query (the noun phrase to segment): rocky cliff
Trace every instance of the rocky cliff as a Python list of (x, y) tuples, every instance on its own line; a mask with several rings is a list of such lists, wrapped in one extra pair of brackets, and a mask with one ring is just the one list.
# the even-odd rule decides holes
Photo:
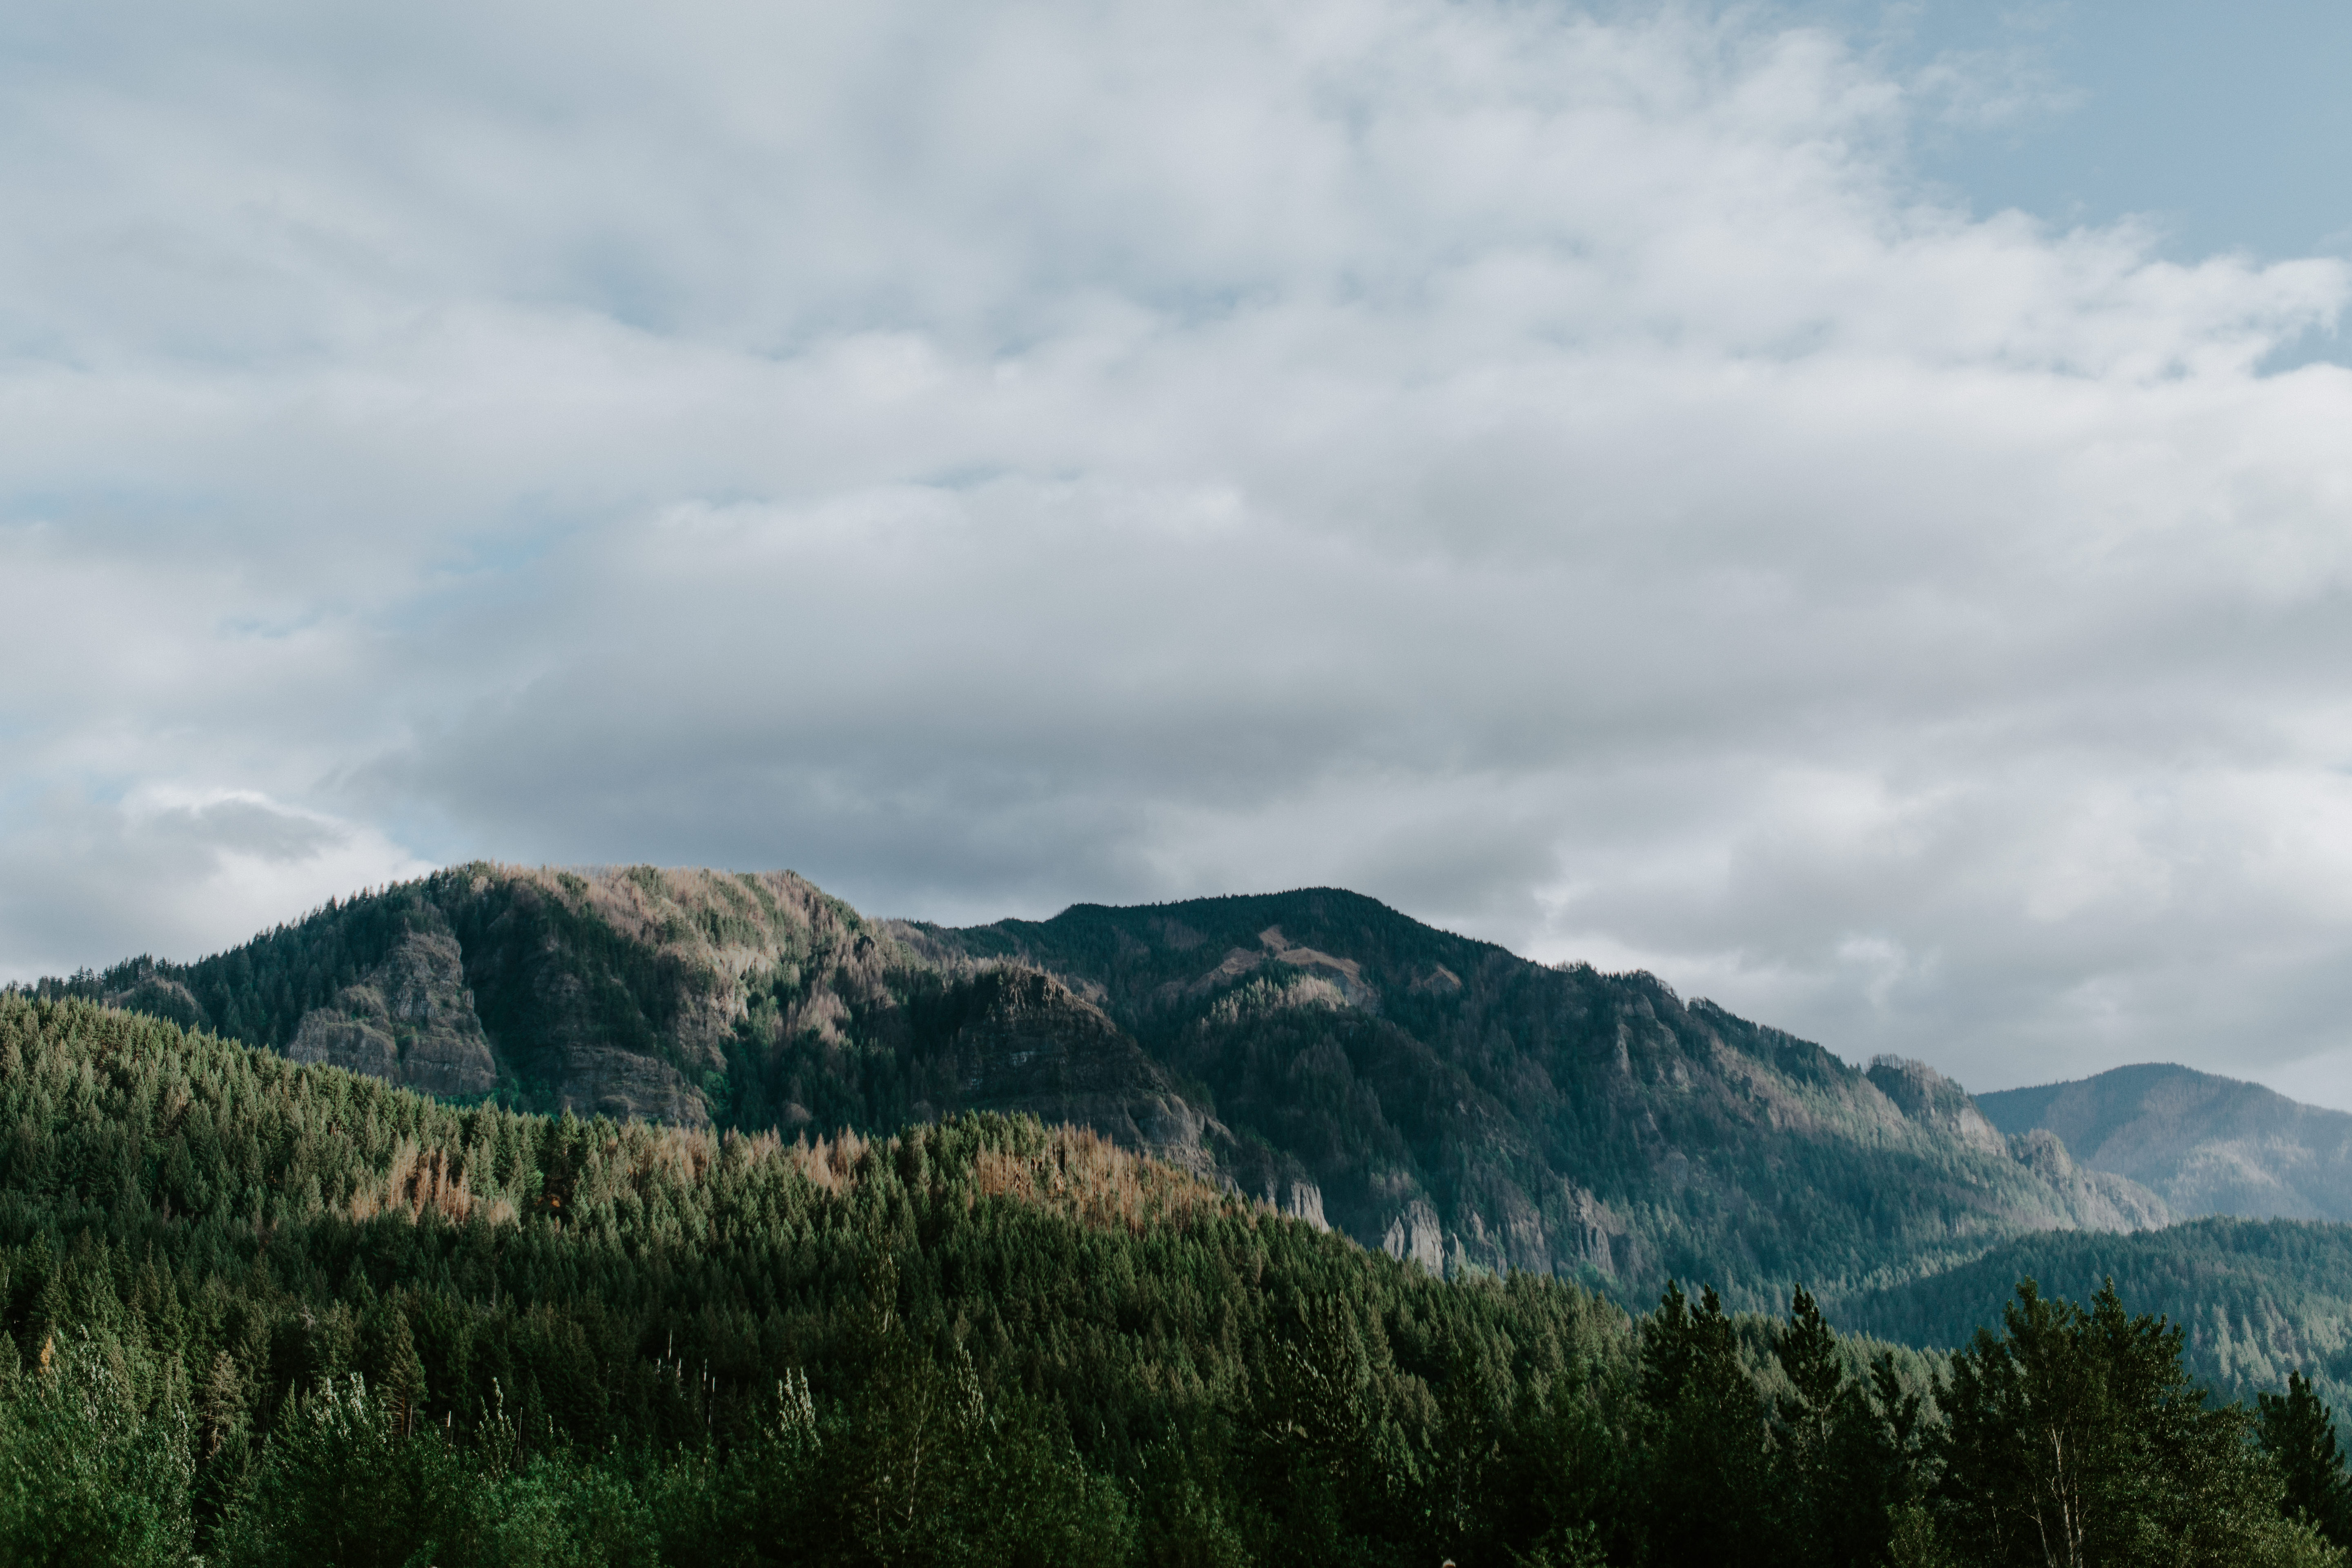
[(402, 935), (380, 963), (338, 992), (331, 1004), (305, 1011), (285, 1052), (293, 1060), (327, 1062), (442, 1097), (482, 1095), (495, 1088), (499, 1070), (465, 982), (461, 950), (444, 921)]

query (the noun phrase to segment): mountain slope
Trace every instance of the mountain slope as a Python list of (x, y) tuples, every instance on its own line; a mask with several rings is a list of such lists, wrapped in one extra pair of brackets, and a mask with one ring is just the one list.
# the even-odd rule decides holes
[(2061, 1139), (2081, 1164), (2125, 1175), (2159, 1193), (2171, 1208), (2185, 1215), (2225, 1215), (2253, 1218), (2352, 1220), (2352, 1114), (2301, 1104), (2263, 1087), (2173, 1066), (2150, 1064), (2116, 1068), (2087, 1079), (1979, 1095), (1976, 1101), (1995, 1124), (2012, 1135), (2044, 1130)]
[(2352, 1226), (2209, 1218), (2132, 1235), (2049, 1233), (2018, 1238), (1949, 1271), (1846, 1299), (1831, 1313), (1842, 1326), (1923, 1349), (1965, 1345), (1979, 1326), (2000, 1331), (2002, 1304), (2019, 1279), (2034, 1279), (2047, 1294), (2085, 1300), (2109, 1278), (2134, 1310), (2162, 1313), (2185, 1330), (2189, 1364), (2225, 1400), (2282, 1387), (2290, 1371), (2304, 1371), (2340, 1415), (2352, 1411)]
[[(446, 1105), (382, 1082), (92, 1005), (0, 994), (0, 1561), (285, 1566), (1016, 1563), (1078, 1568), (1491, 1563), (1883, 1563), (1898, 1503), (1932, 1477), (1912, 1421), (1937, 1360), (1828, 1334), (1811, 1314), (1732, 1320), (1680, 1298), (1640, 1321), (1573, 1285), (1526, 1276), (1441, 1280), (1092, 1134), (1018, 1118), (961, 1116), (884, 1138), (796, 1139)], [(2314, 1562), (2273, 1554), (2276, 1482), (2203, 1469), (2198, 1493), (2231, 1533), (2199, 1562)], [(1016, 1032), (1029, 1008), (1064, 1011), (1037, 970), (992, 969), (1008, 988), (972, 1004)], [(1061, 1042), (1076, 1058), (1101, 1041), (1081, 1029)], [(2235, 1424), (2218, 1432), (2250, 1467)]]
[(2126, 1180), (2078, 1169), (2050, 1134), (2005, 1140), (1957, 1087), (1920, 1066), (1884, 1060), (1862, 1072), (1817, 1047), (1675, 994), (1651, 976), (1536, 964), (1334, 889), (1129, 909), (1077, 906), (1053, 920), (955, 930), (867, 920), (789, 873), (744, 876), (635, 868), (571, 873), (473, 865), (349, 901), (195, 965), (138, 961), (43, 988), (107, 1001), (457, 1099), (759, 1130), (884, 1132), (968, 1110), (1010, 1110), (1080, 1123), (1433, 1270), (1509, 1269), (1577, 1277), (1629, 1302), (1650, 1300), (1669, 1277), (1718, 1281), (1733, 1304), (1778, 1309), (1797, 1280), (1832, 1294), (1937, 1270), (2024, 1230), (2161, 1224), (2164, 1205)]
[[(1194, 1547), (1176, 1561), (1245, 1563), (1500, 1561), (1538, 1543), (1566, 1477), (1495, 1475), (1465, 1511), (1456, 1451), (1463, 1412), (1602, 1414), (1588, 1381), (1626, 1382), (1633, 1342), (1622, 1313), (1571, 1287), (1531, 1279), (1465, 1289), (1263, 1211), (1186, 1173), (1034, 1121), (967, 1117), (888, 1139), (800, 1141), (450, 1108), (385, 1085), (84, 1004), (0, 996), (0, 1562), (651, 1563), (652, 1550), (611, 1551), (612, 1532), (662, 1537), (664, 1563), (1140, 1562), (1123, 1532)], [(202, 1558), (38, 1547), (6, 1528), (69, 1475), (11, 1419), (43, 1398), (88, 1410), (76, 1435), (101, 1445), (145, 1424), (163, 1436), (89, 1511), (103, 1518), (141, 1488), (211, 1517)], [(517, 1558), (425, 1512), (459, 1465), (500, 1476), (530, 1464), (568, 1489), (548, 1548)], [(304, 1467), (322, 1414), (365, 1432), (372, 1394), (381, 1425), (434, 1444), (416, 1463)], [(341, 1551), (240, 1555), (230, 1499), (261, 1510), (266, 1529), (346, 1515)], [(1312, 1536), (1291, 1502), (1338, 1460), (1360, 1468), (1375, 1510), (1327, 1509)], [(1337, 1384), (1361, 1438), (1299, 1452), (1297, 1415)], [(886, 1498), (912, 1525), (877, 1548), (855, 1527)], [(278, 1440), (290, 1446), (295, 1486), (268, 1486)], [(1036, 1538), (1058, 1516), (1083, 1551)], [(602, 1462), (597, 1486), (567, 1480)]]
[(1685, 1005), (1655, 978), (1533, 964), (1493, 945), (1434, 931), (1363, 897), (1333, 889), (1129, 909), (1077, 906), (1053, 920), (917, 933), (942, 953), (1028, 963), (1066, 977), (1184, 1081), (1201, 1084), (1238, 1139), (1259, 1139), (1302, 1162), (1334, 1225), (1429, 1264), (1572, 1273), (1623, 1289), (1650, 1289), (1669, 1275), (1753, 1285), (1803, 1278), (1831, 1290), (1938, 1266), (2022, 1228), (2161, 1224), (2163, 1205), (2129, 1183), (2076, 1170), (2059, 1149), (2012, 1149), (1953, 1086), (1918, 1065), (1884, 1062), (1863, 1073), (1822, 1048), (1697, 1001)]
[(43, 994), (82, 995), (459, 1100), (489, 1098), (524, 1108), (709, 1125), (888, 1129), (966, 1110), (1024, 1111), (1103, 1126), (1197, 1168), (1204, 1126), (1157, 1068), (1091, 1006), (1056, 984), (1009, 984), (975, 963), (941, 964), (913, 955), (889, 931), (790, 873), (742, 875), (641, 867), (576, 871), (471, 865), (331, 906), (232, 952), (185, 965), (142, 959), (37, 987)]

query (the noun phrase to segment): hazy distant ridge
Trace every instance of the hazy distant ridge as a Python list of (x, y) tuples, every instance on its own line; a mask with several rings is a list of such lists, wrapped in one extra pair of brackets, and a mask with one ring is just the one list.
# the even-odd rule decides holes
[(2116, 1068), (2086, 1079), (1981, 1094), (1975, 1100), (1997, 1127), (2013, 1136), (2045, 1129), (2062, 1140), (2079, 1164), (2127, 1176), (2159, 1194), (2172, 1209), (2185, 1216), (2352, 1220), (2352, 1114), (2301, 1104), (2266, 1088), (2172, 1065), (2150, 1064)]

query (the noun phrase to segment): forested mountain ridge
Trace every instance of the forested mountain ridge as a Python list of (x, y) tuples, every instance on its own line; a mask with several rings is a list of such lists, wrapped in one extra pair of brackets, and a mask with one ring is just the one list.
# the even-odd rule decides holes
[(328, 1062), (459, 1101), (489, 1098), (517, 1107), (705, 1125), (881, 1131), (966, 1109), (1024, 1110), (1087, 1123), (1196, 1166), (1203, 1127), (1160, 1071), (1095, 1010), (1047, 977), (918, 958), (893, 933), (789, 872), (747, 875), (640, 867), (578, 871), (475, 864), (341, 901), (227, 952), (184, 965), (142, 958), (34, 987), (39, 994), (83, 996), (275, 1049), (295, 1060)]
[(1977, 1101), (1995, 1124), (2012, 1135), (2047, 1130), (2060, 1138), (2082, 1164), (2126, 1176), (2158, 1192), (2175, 1212), (2188, 1216), (2222, 1215), (2251, 1218), (2352, 1220), (2352, 1114), (2296, 1102), (2264, 1087), (2167, 1064), (2119, 1068), (2085, 1079), (1982, 1094)]
[(1433, 930), (1359, 894), (1310, 889), (1129, 909), (1079, 905), (1053, 919), (921, 933), (955, 955), (1014, 959), (1059, 974), (1125, 1026), (1182, 1081), (1206, 1087), (1222, 1121), (1303, 1161), (1334, 1224), (1430, 1264), (1559, 1271), (1647, 1290), (1671, 1274), (1745, 1282), (1807, 1279), (1832, 1290), (1882, 1274), (1898, 1278), (1979, 1250), (2005, 1231), (2062, 1226), (2120, 1228), (2163, 1222), (2163, 1205), (2128, 1182), (2079, 1170), (2048, 1141), (2011, 1148), (1957, 1087), (1920, 1065), (1885, 1060), (1859, 1071), (1819, 1047), (1677, 995), (1652, 976), (1534, 964), (1494, 945)]
[(337, 904), (228, 953), (184, 966), (142, 960), (41, 987), (106, 1001), (455, 1099), (755, 1130), (877, 1134), (973, 1110), (1023, 1112), (1079, 1123), (1435, 1270), (1507, 1269), (1576, 1277), (1628, 1302), (1650, 1299), (1669, 1276), (1718, 1279), (1735, 1305), (1769, 1307), (1797, 1280), (1835, 1295), (1935, 1270), (2025, 1230), (2161, 1224), (2164, 1205), (2129, 1181), (2077, 1168), (2053, 1137), (2004, 1140), (1957, 1087), (1919, 1065), (1884, 1060), (1860, 1071), (1820, 1047), (1675, 994), (1651, 976), (1537, 964), (1335, 889), (1119, 910), (1080, 905), (1054, 919), (955, 930), (866, 919), (796, 877), (630, 868), (575, 872), (472, 865)]
[[(249, 1563), (541, 1562), (663, 1562), (1129, 1561), (1137, 1515), (1193, 1561), (1241, 1563), (1244, 1542), (1461, 1533), (1401, 1496), (1342, 1523), (1314, 1477), (1327, 1458), (1368, 1467), (1360, 1504), (1412, 1473), (1433, 1498), (1457, 1479), (1413, 1457), (1441, 1451), (1449, 1384), (1479, 1406), (1570, 1398), (1630, 1350), (1621, 1312), (1570, 1287), (1527, 1280), (1465, 1291), (1095, 1137), (1020, 1120), (965, 1119), (887, 1139), (803, 1140), (451, 1107), (325, 1065), (299, 1063), (89, 1004), (0, 997), (0, 1522), (57, 1529), (41, 1562), (180, 1562), (192, 1508), (219, 1556)], [(1334, 1369), (1358, 1421), (1294, 1451), (1276, 1441), (1332, 1390), (1289, 1378), (1297, 1357), (1314, 1375)], [(98, 1552), (89, 1538), (124, 1518), (152, 1551)], [(48, 1500), (80, 1490), (114, 1518), (44, 1517)], [(1514, 1525), (1534, 1545), (1551, 1503), (1528, 1495)], [(51, 1473), (21, 1488), (10, 1465), (30, 1456)], [(0, 1560), (35, 1545), (0, 1530)], [(1307, 1545), (1250, 1557), (1314, 1562)]]

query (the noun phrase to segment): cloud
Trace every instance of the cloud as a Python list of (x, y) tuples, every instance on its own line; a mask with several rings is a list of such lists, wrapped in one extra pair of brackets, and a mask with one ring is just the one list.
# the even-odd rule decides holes
[(121, 801), (101, 803), (59, 792), (18, 816), (0, 846), (0, 965), (19, 978), (99, 966), (140, 952), (184, 954), (215, 946), (223, 931), (248, 933), (296, 918), (331, 898), (421, 874), (431, 868), (369, 827), (272, 800), (256, 792), (192, 793), (152, 787)]
[(334, 26), (257, 3), (227, 28), (92, 9), (0, 68), (0, 196), (19, 217), (0, 248), (0, 573), (16, 613), (0, 619), (0, 963), (15, 972), (222, 945), (336, 891), (460, 857), (792, 865), (869, 909), (962, 921), (1101, 900), (1339, 882), (1542, 955), (1639, 965), (1856, 1056), (1899, 1048), (1985, 1087), (2168, 1057), (2352, 1103), (2312, 1066), (2342, 1041), (2347, 623), (2352, 374), (2260, 367), (2343, 306), (2340, 262), (2166, 261), (2133, 229), (2069, 231), (1947, 206), (1910, 175), (1902, 148), (1939, 100), (1829, 31), (1680, 7), (1608, 18), (1542, 6), (1368, 0), (1151, 13), (1063, 5), (509, 9), (433, 6)]

